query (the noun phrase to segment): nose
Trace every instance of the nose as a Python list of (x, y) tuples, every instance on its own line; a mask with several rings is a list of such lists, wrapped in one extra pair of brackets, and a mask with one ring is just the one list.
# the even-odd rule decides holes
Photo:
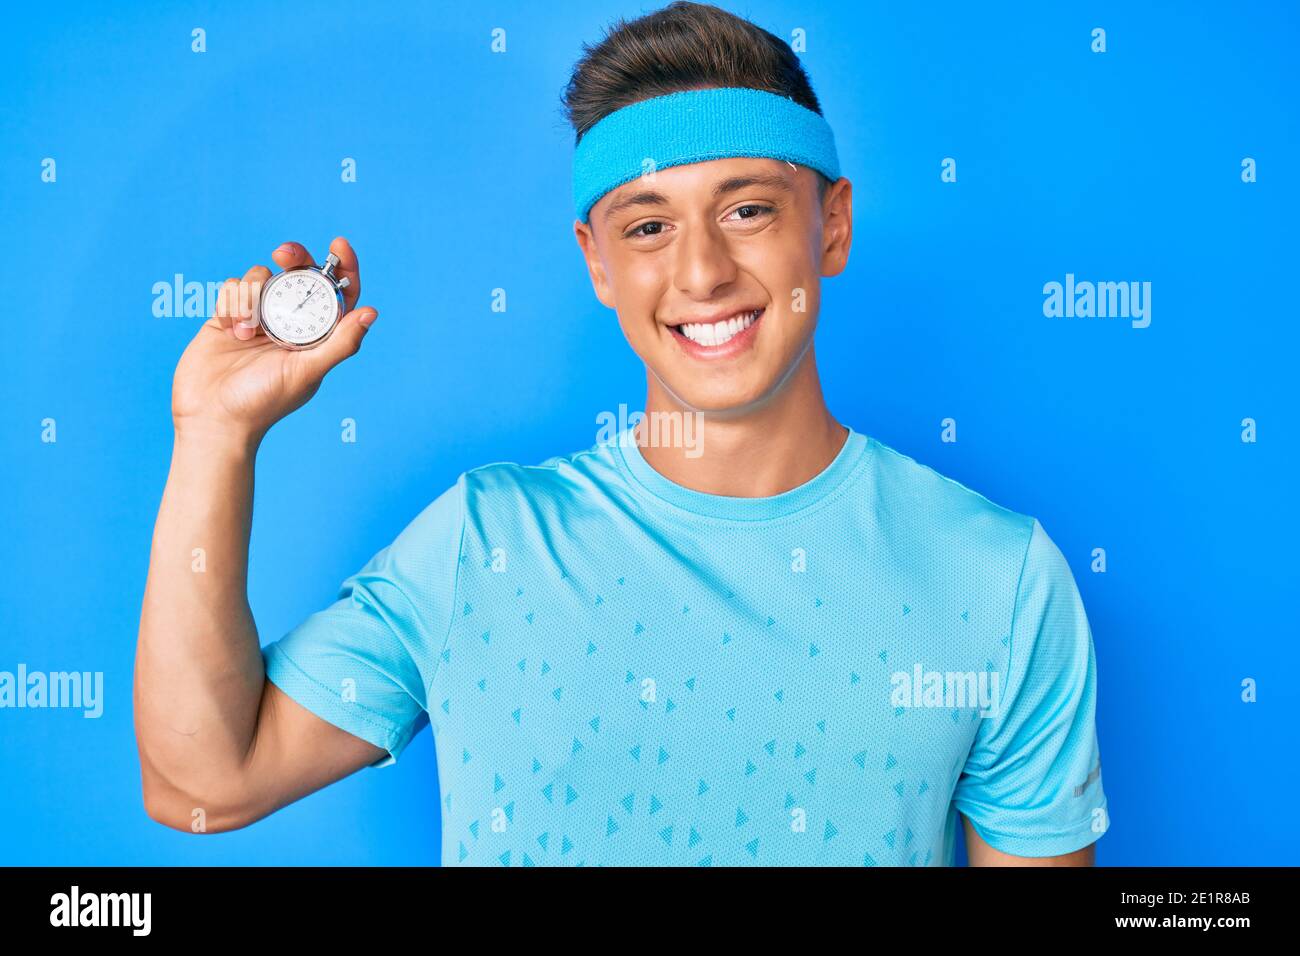
[(697, 220), (681, 225), (682, 234), (676, 245), (675, 283), (681, 293), (693, 299), (706, 300), (715, 296), (720, 288), (735, 280), (738, 270), (725, 234), (710, 223)]

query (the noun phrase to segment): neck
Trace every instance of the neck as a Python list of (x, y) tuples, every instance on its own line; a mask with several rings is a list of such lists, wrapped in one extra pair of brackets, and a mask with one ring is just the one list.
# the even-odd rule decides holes
[[(648, 441), (645, 422), (638, 426), (638, 440), (644, 460), (659, 473), (678, 484), (703, 493), (739, 497), (765, 497), (779, 494), (808, 482), (827, 467), (843, 447), (849, 431), (835, 420), (825, 403), (811, 346), (789, 379), (771, 396), (756, 407), (733, 413), (703, 412), (701, 445), (693, 449)], [(693, 414), (693, 410), (680, 403), (648, 370), (647, 419), (657, 413)]]

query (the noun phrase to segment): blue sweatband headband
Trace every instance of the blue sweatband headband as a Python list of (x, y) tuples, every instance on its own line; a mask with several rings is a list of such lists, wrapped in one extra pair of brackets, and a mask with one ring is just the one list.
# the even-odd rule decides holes
[(762, 157), (787, 161), (816, 169), (834, 182), (841, 177), (832, 129), (821, 115), (785, 97), (765, 91), (747, 88), (711, 88), (676, 92), (637, 102), (608, 114), (587, 131), (576, 148), (573, 163), (573, 196), (577, 217), (586, 224), (591, 207), (606, 193), (653, 170), (729, 157)]

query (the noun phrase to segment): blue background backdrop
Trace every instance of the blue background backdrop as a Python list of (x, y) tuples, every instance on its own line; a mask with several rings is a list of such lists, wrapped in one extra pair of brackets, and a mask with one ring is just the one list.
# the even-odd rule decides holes
[[(0, 183), (8, 346), (0, 352), (0, 444), (4, 473), (0, 669), (104, 671), (107, 709), (98, 721), (71, 710), (0, 710), (0, 863), (437, 863), (439, 806), (433, 744), (426, 729), (395, 768), (363, 771), (244, 830), (201, 839), (154, 824), (143, 811), (130, 701), (134, 643), (156, 509), (169, 467), (171, 372), (200, 319), (154, 317), (154, 283), (238, 276), (286, 239), (319, 253), (344, 233), (360, 253), (364, 301), (382, 312), (360, 355), (331, 373), (313, 402), (272, 429), (258, 463), (249, 596), (265, 643), (333, 600), (339, 584), (466, 468), (500, 459), (534, 462), (591, 445), (598, 411), (642, 407), (645, 373), (591, 288), (573, 238), (568, 174), (572, 145), (558, 97), (583, 41), (596, 42), (607, 22), (657, 5), (553, 1), (542, 4), (142, 4), (12, 7), (0, 39)], [(807, 65), (855, 187), (856, 241), (847, 273), (825, 284), (818, 353), (832, 411), (844, 421), (1014, 510), (1037, 517), (1070, 560), (1090, 617), (1100, 667), (1098, 725), (1112, 828), (1098, 844), (1099, 864), (1300, 864), (1294, 724), (1297, 711), (1295, 297), (1298, 18), (1295, 4), (901, 4), (756, 2), (724, 5), (783, 37), (807, 30)], [(1042, 285), (1070, 272), (1080, 279), (1152, 281), (1152, 322), (1044, 318)], [(1259, 703), (1239, 701), (1244, 677), (1259, 680)], [(943, 157), (958, 159), (958, 183), (939, 181)], [(959, 442), (940, 443), (940, 421), (956, 418)], [(342, 158), (357, 159), (358, 183), (340, 182)], [(1242, 183), (1240, 161), (1257, 159), (1259, 182)], [(507, 29), (507, 53), (490, 52), (492, 28)], [(1258, 443), (1239, 440), (1245, 416), (1258, 421)], [(342, 418), (357, 420), (357, 443), (340, 442)], [(207, 53), (191, 53), (192, 28), (207, 30)], [(1107, 549), (1107, 573), (1088, 570), (1096, 546)], [(1095, 26), (1107, 29), (1107, 53), (1089, 50)], [(40, 181), (43, 158), (57, 159), (57, 183)], [(45, 417), (57, 419), (57, 444), (40, 441)], [(507, 289), (508, 312), (490, 311), (495, 287)]]

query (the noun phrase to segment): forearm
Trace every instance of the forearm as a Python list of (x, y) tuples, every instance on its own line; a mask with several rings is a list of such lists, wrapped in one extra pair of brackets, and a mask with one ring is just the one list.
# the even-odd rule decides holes
[(134, 690), (136, 729), (147, 797), (157, 801), (188, 800), (213, 815), (227, 812), (221, 804), (232, 800), (254, 736), (265, 676), (258, 637), (246, 595), (248, 547), (253, 495), (255, 441), (178, 432), (154, 534), (137, 647)]

